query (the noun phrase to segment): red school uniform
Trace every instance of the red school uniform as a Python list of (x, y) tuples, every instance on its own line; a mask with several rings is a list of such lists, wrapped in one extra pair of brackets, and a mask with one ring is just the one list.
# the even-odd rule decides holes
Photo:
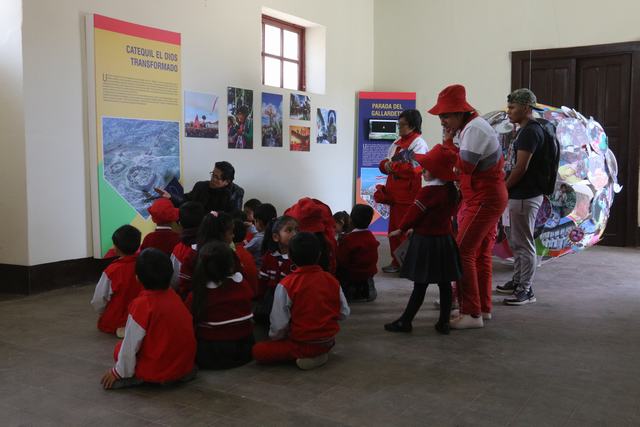
[(173, 267), (173, 275), (171, 281), (171, 287), (175, 289), (182, 298), (186, 298), (187, 294), (191, 291), (191, 284), (193, 272), (197, 258), (196, 244), (190, 245), (180, 241), (174, 248), (171, 256), (171, 260)]
[(258, 270), (252, 255), (244, 247), (241, 243), (235, 243), (235, 252), (240, 262), (242, 272), (244, 276), (250, 285), (254, 293), (257, 292), (258, 286)]
[(135, 267), (137, 255), (123, 256), (111, 263), (104, 271), (96, 287), (91, 303), (95, 310), (100, 313), (97, 326), (99, 330), (108, 333), (115, 333), (117, 329), (125, 326), (127, 318), (129, 304), (136, 298), (143, 288), (136, 278)]
[(415, 233), (422, 235), (453, 235), (452, 218), (456, 213), (457, 204), (450, 199), (449, 191), (447, 187), (443, 185), (427, 185), (419, 191), (415, 201), (403, 219), (399, 228), (404, 232), (412, 228)]
[(168, 226), (157, 226), (155, 230), (147, 235), (145, 237), (141, 245), (141, 250), (151, 247), (158, 249), (170, 256), (172, 253), (174, 248), (180, 241), (180, 234), (174, 231)]
[(268, 289), (274, 289), (286, 276), (292, 272), (293, 265), (287, 254), (282, 254), (278, 251), (269, 252), (263, 256), (262, 264), (258, 278), (258, 289), (257, 296), (262, 297)]
[(339, 270), (347, 275), (348, 281), (365, 281), (373, 276), (377, 273), (378, 251), (379, 244), (372, 232), (367, 229), (356, 229), (346, 234), (339, 242), (337, 253), (337, 258)]
[[(233, 341), (245, 338), (253, 333), (252, 310), (253, 288), (240, 272), (236, 273), (229, 277), (221, 284), (211, 282), (206, 285), (207, 289), (205, 307), (198, 319), (196, 327), (196, 336), (200, 339), (208, 341)], [(191, 293), (186, 302), (187, 307), (192, 307), (193, 297)]]
[(132, 301), (126, 326), (124, 340), (118, 343), (115, 349), (116, 363), (111, 372), (118, 378), (135, 377), (147, 382), (162, 383), (175, 381), (189, 374), (194, 368), (196, 348), (192, 316), (173, 290), (144, 290)]

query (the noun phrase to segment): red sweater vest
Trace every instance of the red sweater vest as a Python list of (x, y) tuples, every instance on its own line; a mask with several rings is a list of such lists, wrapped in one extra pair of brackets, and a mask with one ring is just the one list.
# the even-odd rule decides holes
[(180, 242), (174, 247), (173, 254), (180, 263), (178, 292), (184, 299), (188, 295), (192, 287), (192, 278), (197, 258), (197, 251), (187, 244)]
[(137, 255), (121, 257), (114, 261), (106, 268), (104, 272), (111, 282), (111, 289), (112, 293), (111, 297), (98, 321), (98, 329), (107, 333), (115, 333), (116, 329), (125, 326), (127, 320), (129, 304), (136, 298), (143, 288), (136, 278), (135, 266)]
[(141, 250), (151, 247), (158, 249), (170, 256), (172, 253), (174, 248), (180, 241), (180, 235), (177, 233), (169, 229), (156, 229), (156, 230), (148, 234), (144, 239), (141, 246)]
[(235, 251), (238, 258), (240, 262), (240, 266), (242, 273), (250, 285), (255, 294), (258, 288), (258, 271), (255, 262), (251, 253), (247, 251), (241, 243), (235, 243)]
[(286, 258), (278, 252), (269, 252), (263, 256), (262, 266), (260, 270), (258, 281), (258, 289), (257, 296), (259, 297), (263, 296), (267, 289), (276, 287), (287, 275), (291, 273), (293, 265), (290, 259)]
[(322, 270), (319, 265), (299, 267), (282, 280), (281, 284), (285, 289), (291, 302), (291, 314), (289, 338), (299, 342), (320, 342), (333, 338), (338, 332), (340, 328), (338, 322), (340, 315), (340, 284), (334, 276)]
[(369, 230), (357, 230), (346, 234), (340, 241), (337, 254), (338, 264), (340, 270), (346, 273), (348, 280), (353, 281), (364, 281), (374, 276), (377, 272), (378, 250), (379, 243), (374, 236)]
[(400, 229), (404, 232), (413, 227), (415, 233), (422, 235), (449, 235), (453, 233), (452, 224), (452, 218), (456, 213), (456, 203), (450, 200), (447, 187), (443, 185), (436, 185), (434, 186), (425, 186), (419, 192), (414, 203), (404, 217)]

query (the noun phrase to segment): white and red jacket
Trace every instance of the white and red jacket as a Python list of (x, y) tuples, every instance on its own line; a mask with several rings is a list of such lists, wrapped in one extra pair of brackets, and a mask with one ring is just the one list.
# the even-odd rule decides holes
[(197, 259), (197, 248), (196, 244), (189, 245), (183, 242), (180, 242), (175, 246), (171, 255), (171, 260), (173, 268), (173, 275), (171, 281), (171, 287), (177, 291), (182, 296), (183, 300), (191, 290), (192, 275), (195, 268), (195, 264)]
[(147, 382), (162, 383), (178, 380), (193, 371), (196, 348), (192, 317), (178, 295), (171, 289), (164, 290), (143, 290), (131, 304), (123, 341), (118, 344), (117, 362), (111, 372), (118, 378), (135, 377)]
[[(197, 320), (196, 333), (198, 339), (209, 341), (233, 341), (245, 338), (253, 333), (252, 310), (252, 301), (254, 294), (252, 287), (240, 272), (236, 272), (221, 283), (208, 282), (206, 286), (206, 298), (204, 311)], [(187, 307), (193, 306), (193, 294), (190, 294), (186, 302)]]
[[(413, 203), (416, 193), (421, 189), (421, 167), (407, 162), (397, 162), (391, 161), (393, 157), (403, 151), (408, 150), (412, 151), (416, 154), (427, 154), (428, 147), (424, 139), (416, 131), (412, 133), (393, 142), (389, 148), (387, 157), (380, 162), (379, 168), (382, 173), (388, 176), (385, 185), (388, 196), (392, 199), (392, 203), (403, 204), (409, 204)], [(391, 172), (386, 169), (389, 163)]]
[(326, 272), (318, 265), (298, 267), (278, 284), (275, 291), (273, 306), (270, 317), (271, 324), (269, 333), (270, 339), (277, 340), (287, 338), (296, 342), (309, 343), (322, 343), (331, 342), (340, 329), (338, 321), (346, 319), (351, 312), (337, 279), (330, 273)]
[(269, 288), (275, 288), (287, 275), (291, 273), (293, 266), (292, 262), (289, 258), (288, 254), (282, 254), (278, 251), (269, 252), (264, 255), (258, 277), (258, 285), (257, 296), (262, 297)]
[(91, 304), (100, 315), (97, 326), (99, 330), (108, 333), (115, 333), (117, 329), (125, 326), (127, 320), (128, 308), (129, 304), (136, 298), (143, 288), (136, 278), (135, 269), (137, 255), (122, 257), (112, 262), (103, 272), (95, 289)]

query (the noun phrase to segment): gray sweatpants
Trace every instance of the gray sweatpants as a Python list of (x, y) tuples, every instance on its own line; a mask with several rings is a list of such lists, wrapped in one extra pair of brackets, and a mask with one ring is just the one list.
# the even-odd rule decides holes
[(526, 290), (528, 290), (532, 284), (537, 264), (536, 251), (534, 239), (534, 230), (536, 217), (543, 200), (543, 195), (532, 198), (520, 200), (510, 199), (508, 206), (509, 207), (510, 235), (509, 243), (514, 255), (514, 269), (513, 282)]

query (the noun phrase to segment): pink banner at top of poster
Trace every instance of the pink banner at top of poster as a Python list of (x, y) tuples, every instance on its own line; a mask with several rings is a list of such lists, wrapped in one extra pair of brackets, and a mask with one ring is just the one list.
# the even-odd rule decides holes
[(93, 14), (94, 28), (125, 34), (146, 39), (158, 41), (177, 45), (181, 45), (181, 34), (179, 33), (127, 22), (97, 14)]

